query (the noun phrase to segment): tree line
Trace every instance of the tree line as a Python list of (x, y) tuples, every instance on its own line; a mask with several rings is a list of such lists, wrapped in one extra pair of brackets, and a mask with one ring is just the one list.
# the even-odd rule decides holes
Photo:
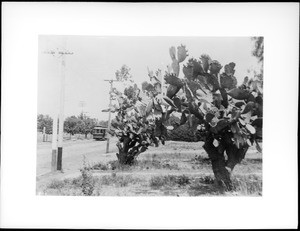
[[(87, 134), (92, 134), (92, 131), (95, 126), (103, 126), (107, 127), (108, 123), (108, 121), (101, 120), (99, 121), (98, 119), (89, 117), (83, 113), (79, 114), (81, 115), (75, 116), (75, 115), (67, 117), (64, 122), (64, 132), (70, 134), (70, 135), (79, 134), (84, 134), (87, 139)], [(53, 120), (54, 119), (49, 116), (50, 115), (38, 114), (37, 119), (37, 128), (39, 132), (42, 132), (45, 126), (45, 133), (48, 134), (52, 134)]]

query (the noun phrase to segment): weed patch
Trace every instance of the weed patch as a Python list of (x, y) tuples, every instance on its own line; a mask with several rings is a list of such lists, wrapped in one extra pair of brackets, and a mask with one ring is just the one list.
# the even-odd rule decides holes
[(190, 178), (184, 175), (177, 176), (173, 175), (168, 175), (164, 176), (155, 176), (150, 179), (150, 184), (149, 182), (150, 187), (155, 189), (163, 187), (169, 187), (180, 186), (184, 186), (190, 183)]
[(125, 165), (121, 165), (117, 160), (112, 160), (105, 163), (99, 162), (94, 164), (88, 168), (91, 170), (99, 170), (103, 171), (112, 170), (128, 170), (132, 168), (132, 166)]
[(80, 170), (82, 178), (81, 189), (83, 194), (87, 196), (91, 196), (93, 193), (95, 186), (95, 181), (93, 176), (91, 170), (90, 166), (87, 166), (85, 156), (84, 157), (83, 164), (83, 168), (81, 169)]
[(51, 181), (47, 186), (47, 188), (52, 189), (60, 189), (64, 187), (65, 187), (65, 182), (60, 180), (55, 179)]
[(195, 157), (191, 160), (193, 164), (202, 165), (209, 165), (211, 164), (211, 160), (209, 158), (201, 156), (202, 155), (197, 156), (199, 155), (195, 155)]
[(188, 184), (190, 184), (190, 178), (188, 176), (184, 175), (179, 175), (181, 176), (178, 176), (175, 182), (180, 186), (184, 186)]
[(111, 174), (113, 175), (109, 175), (101, 177), (98, 183), (102, 185), (107, 185), (111, 186), (112, 185), (118, 187), (125, 187), (131, 184), (136, 184), (141, 182), (142, 181), (138, 178), (133, 177), (130, 175), (122, 175), (120, 176), (114, 173)]
[(144, 160), (140, 160), (136, 161), (135, 166), (141, 169), (162, 169), (175, 170), (179, 170), (179, 167), (177, 163), (171, 163), (171, 162), (167, 160), (161, 161), (154, 159), (149, 159), (151, 160), (146, 159)]
[(237, 175), (232, 177), (233, 191), (229, 192), (225, 192), (223, 188), (219, 186), (214, 183), (214, 178), (212, 175), (206, 176), (202, 176), (199, 178), (192, 180), (193, 181), (190, 185), (188, 192), (190, 196), (194, 196), (207, 195), (205, 196), (222, 195), (230, 196), (237, 195), (241, 196), (248, 195), (261, 195), (262, 191), (262, 181), (261, 176), (252, 174), (254, 175)]
[(261, 195), (262, 193), (262, 177), (258, 175), (252, 174), (248, 174), (250, 175), (240, 175), (234, 176), (232, 180), (234, 189), (234, 191), (238, 192), (243, 195)]

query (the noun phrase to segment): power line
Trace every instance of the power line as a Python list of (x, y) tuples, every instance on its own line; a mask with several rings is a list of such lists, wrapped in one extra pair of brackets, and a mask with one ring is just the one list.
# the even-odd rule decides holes
[(49, 50), (42, 52), (45, 54), (49, 54), (53, 56), (53, 57), (57, 56), (56, 57), (58, 56), (58, 58), (62, 57), (64, 55), (71, 55), (75, 54), (73, 52), (65, 51), (59, 51), (57, 47), (56, 49), (58, 50)]
[(83, 115), (87, 113), (88, 112), (84, 111), (84, 107), (86, 106), (86, 102), (84, 101), (80, 101), (79, 103), (79, 107), (81, 107), (81, 114)]

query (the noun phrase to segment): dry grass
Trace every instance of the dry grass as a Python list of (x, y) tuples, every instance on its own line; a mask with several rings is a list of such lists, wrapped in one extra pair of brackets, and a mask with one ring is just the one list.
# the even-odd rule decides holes
[(202, 195), (207, 196), (219, 195), (228, 196), (262, 196), (262, 176), (253, 174), (251, 175), (237, 175), (232, 177), (233, 188), (234, 188), (232, 192), (228, 192), (224, 191), (224, 189), (219, 187), (218, 185), (214, 183), (214, 179), (213, 175), (204, 176), (194, 180), (189, 189), (189, 196), (198, 196)]
[[(202, 143), (169, 142), (161, 148), (152, 149), (140, 155), (135, 164), (131, 166), (120, 166), (116, 160), (108, 160), (89, 164), (89, 170), (93, 170), (92, 174), (94, 185), (94, 190), (92, 196), (262, 196), (262, 159), (261, 154), (257, 154), (252, 148), (246, 156), (246, 157), (233, 171), (232, 179), (234, 190), (231, 192), (226, 192), (214, 183), (214, 178), (208, 157), (201, 147)], [(47, 184), (39, 193), (45, 195), (78, 195), (85, 196), (82, 192), (82, 176), (68, 179), (58, 180), (54, 180)]]
[(98, 179), (97, 183), (100, 187), (104, 185), (118, 187), (126, 187), (130, 185), (136, 184), (140, 184), (142, 181), (142, 179), (135, 177), (134, 177), (131, 175), (124, 175), (110, 174), (112, 175), (107, 175), (100, 178), (96, 178)]
[[(92, 196), (118, 196), (120, 193), (125, 196), (146, 196), (150, 195), (155, 196), (167, 195), (172, 196), (262, 196), (262, 176), (254, 174), (250, 175), (237, 175), (232, 177), (234, 189), (232, 192), (225, 192), (224, 190), (214, 183), (213, 175), (190, 175), (186, 174), (176, 175), (171, 174), (165, 175), (157, 175), (149, 178), (142, 175), (119, 175), (119, 173), (112, 173), (112, 174), (99, 177), (100, 176), (94, 176), (95, 188)], [(46, 188), (43, 192), (44, 195), (79, 195), (84, 196), (81, 189), (82, 177), (77, 178), (61, 180), (53, 180)]]
[(155, 176), (150, 179), (150, 187), (153, 188), (159, 188), (167, 186), (184, 186), (190, 183), (190, 178), (187, 176), (183, 174), (178, 176), (172, 175), (159, 176)]

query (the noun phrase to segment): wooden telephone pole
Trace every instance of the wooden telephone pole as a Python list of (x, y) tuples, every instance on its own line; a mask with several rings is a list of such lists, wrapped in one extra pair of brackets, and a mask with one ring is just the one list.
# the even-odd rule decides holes
[[(109, 112), (108, 125), (108, 129), (107, 127), (108, 131), (109, 131), (111, 127), (111, 115), (112, 99), (112, 94), (113, 86), (113, 82), (118, 82), (118, 80), (114, 80), (113, 79), (109, 80), (105, 80), (103, 81), (108, 81), (110, 84), (110, 89), (109, 96), (110, 94), (109, 108)], [(106, 153), (109, 153), (110, 136), (110, 135), (107, 131), (106, 135), (107, 133), (107, 138)]]
[[(54, 116), (53, 127), (56, 123), (56, 127), (54, 127), (53, 128), (52, 150), (52, 154), (51, 169), (55, 170), (54, 166), (56, 161), (57, 167), (56, 165), (56, 170), (62, 170), (62, 164), (63, 142), (63, 136), (64, 114), (64, 108), (65, 86), (65, 56), (67, 55), (71, 55), (74, 53), (66, 51), (66, 39), (63, 40), (63, 45), (62, 50), (61, 50), (53, 51), (54, 50), (49, 51), (45, 51), (44, 53), (53, 55), (55, 58), (55, 56), (59, 58), (61, 57), (61, 80), (60, 99), (59, 118), (58, 133), (59, 131), (58, 138), (58, 144), (56, 140), (57, 125), (57, 118), (56, 115)], [(54, 151), (56, 144), (57, 146), (57, 153)]]
[(79, 104), (80, 109), (81, 107), (81, 112), (80, 112), (82, 117), (84, 117), (84, 114), (88, 112), (84, 111), (84, 107), (86, 106), (86, 102), (84, 101), (80, 101)]
[[(65, 58), (66, 55), (70, 55), (74, 54), (72, 52), (68, 52), (60, 51), (59, 53), (61, 56), (61, 84), (60, 103), (59, 122), (59, 134), (58, 143), (57, 162), (57, 170), (62, 170), (62, 164), (63, 144), (63, 139), (64, 121), (64, 109), (65, 89), (65, 65), (66, 67)], [(66, 47), (66, 41), (64, 40), (63, 48), (65, 49)]]
[(58, 117), (57, 113), (54, 113), (53, 120), (52, 137), (52, 152), (51, 167), (51, 171), (53, 172), (57, 170), (57, 133)]

